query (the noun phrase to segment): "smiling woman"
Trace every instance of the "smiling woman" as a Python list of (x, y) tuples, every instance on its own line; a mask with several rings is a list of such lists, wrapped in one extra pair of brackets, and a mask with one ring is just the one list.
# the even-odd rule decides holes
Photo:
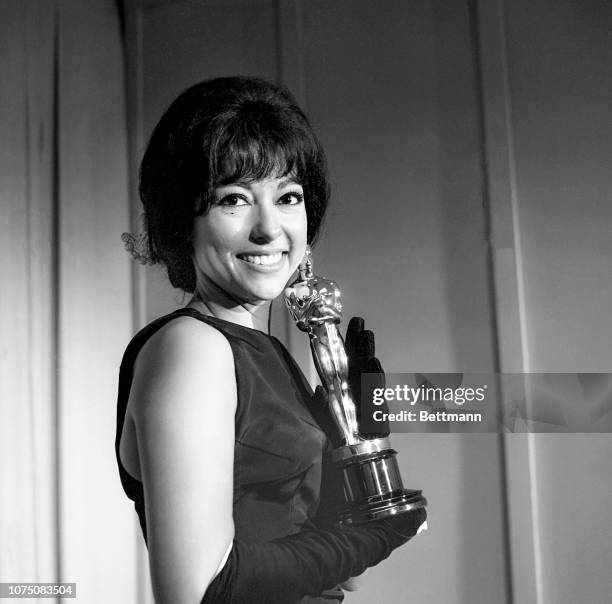
[(153, 589), (157, 603), (240, 602), (327, 604), (344, 599), (339, 585), (380, 561), (414, 535), (426, 516), (422, 508), (393, 520), (374, 521), (363, 527), (339, 527), (319, 512), (336, 503), (341, 484), (322, 478), (329, 473), (322, 459), (330, 441), (338, 441), (331, 419), (316, 407), (310, 387), (286, 349), (266, 332), (271, 301), (282, 292), (318, 232), (328, 199), (325, 156), (306, 118), (286, 89), (255, 78), (222, 78), (201, 83), (187, 90), (170, 106), (153, 133), (142, 162), (140, 190), (145, 211), (149, 249), (136, 255), (165, 265), (172, 284), (194, 294), (187, 307), (160, 318), (141, 330), (128, 345), (121, 365), (117, 417), (116, 451), (120, 477), (127, 496), (134, 501), (148, 549)]

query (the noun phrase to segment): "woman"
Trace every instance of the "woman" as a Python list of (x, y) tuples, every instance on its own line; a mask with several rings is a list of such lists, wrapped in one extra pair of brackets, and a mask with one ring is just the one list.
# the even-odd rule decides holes
[(148, 548), (153, 589), (157, 603), (236, 602), (341, 602), (343, 593), (336, 586), (377, 563), (413, 535), (425, 519), (422, 511), (352, 529), (314, 523), (321, 496), (322, 457), (329, 439), (313, 418), (313, 411), (334, 440), (329, 421), (314, 406), (308, 384), (284, 347), (267, 333), (270, 302), (282, 292), (318, 232), (329, 197), (324, 154), (308, 122), (290, 94), (279, 86), (254, 78), (218, 78), (191, 87), (170, 106), (153, 133), (141, 165), (140, 190), (145, 212), (148, 240), (147, 253), (131, 247), (135, 254), (166, 266), (171, 284), (193, 294), (187, 307), (155, 321), (136, 335), (125, 352), (120, 375), (116, 448), (122, 485), (134, 501)]

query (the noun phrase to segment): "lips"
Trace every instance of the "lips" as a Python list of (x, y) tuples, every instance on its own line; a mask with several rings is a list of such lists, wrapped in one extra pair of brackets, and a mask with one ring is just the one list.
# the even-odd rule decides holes
[(238, 254), (237, 257), (244, 262), (254, 267), (269, 268), (277, 268), (282, 262), (286, 254), (285, 252), (272, 252), (274, 253), (242, 254)]

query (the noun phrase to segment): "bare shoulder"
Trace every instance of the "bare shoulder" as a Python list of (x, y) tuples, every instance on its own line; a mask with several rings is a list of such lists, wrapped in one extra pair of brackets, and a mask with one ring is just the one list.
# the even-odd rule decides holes
[(157, 331), (145, 344), (138, 355), (137, 364), (165, 364), (177, 356), (185, 357), (194, 354), (201, 355), (212, 360), (217, 359), (223, 362), (233, 361), (230, 344), (222, 333), (210, 325), (188, 316), (183, 316), (170, 321)]
[(182, 406), (194, 403), (194, 394), (199, 393), (198, 400), (205, 398), (207, 393), (213, 396), (222, 396), (226, 404), (235, 403), (235, 396), (231, 396), (235, 389), (235, 375), (233, 355), (229, 343), (223, 334), (210, 325), (191, 317), (178, 317), (160, 328), (145, 344), (139, 353), (134, 368), (134, 377), (129, 405), (130, 415), (135, 416), (160, 400), (171, 399)]

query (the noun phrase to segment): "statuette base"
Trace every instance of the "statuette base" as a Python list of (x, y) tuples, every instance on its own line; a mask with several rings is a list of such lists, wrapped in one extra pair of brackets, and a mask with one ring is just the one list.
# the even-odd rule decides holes
[(397, 453), (391, 446), (388, 438), (364, 440), (356, 445), (348, 445), (335, 449), (332, 453), (332, 461), (340, 468), (343, 477), (346, 505), (337, 512), (337, 519), (342, 524), (359, 524), (411, 511), (426, 506), (427, 502), (419, 490), (406, 490), (403, 486), (396, 458)]

